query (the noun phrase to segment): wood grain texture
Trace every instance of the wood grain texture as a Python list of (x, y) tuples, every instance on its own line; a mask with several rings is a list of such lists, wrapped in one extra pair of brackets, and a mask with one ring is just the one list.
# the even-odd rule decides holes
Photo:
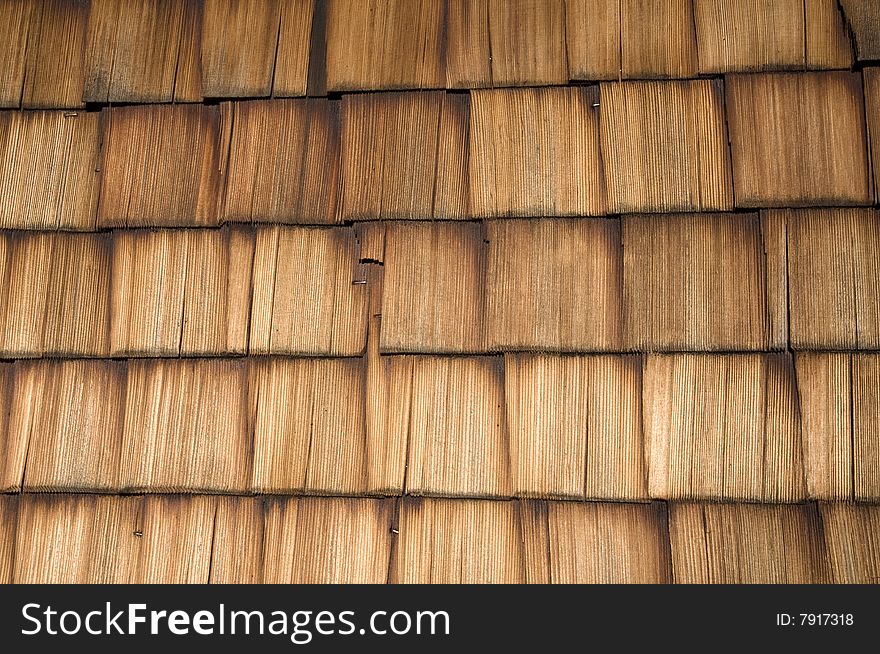
[[(622, 76), (621, 53), (621, 11), (622, 3), (618, 0), (566, 0), (566, 32), (567, 54), (570, 76), (571, 80), (619, 80)], [(657, 30), (658, 35), (662, 32)]]
[(832, 583), (861, 584), (876, 584), (880, 579), (880, 506), (874, 505), (820, 502), (819, 507), (822, 520), (823, 532), (830, 565)]
[(38, 233), (10, 233), (0, 235), (0, 277), (5, 291), (0, 302), (0, 352), (4, 358), (44, 356), (105, 356), (108, 351), (109, 322), (110, 242), (106, 235), (84, 234), (56, 234), (42, 232)]
[(425, 583), (438, 584), (461, 583), (522, 583), (524, 579), (524, 547), (522, 526), (513, 502), (405, 498), (401, 504), (397, 554), (392, 566), (391, 579), (394, 583)]
[(674, 581), (678, 583), (715, 583), (738, 584), (765, 583), (823, 583), (828, 581), (829, 569), (822, 536), (819, 514), (815, 504), (789, 505), (669, 503), (669, 536), (671, 545)]
[(339, 182), (339, 102), (320, 99), (303, 100), (265, 100), (225, 103), (222, 112), (230, 141), (221, 218), (223, 222), (321, 223), (336, 223), (337, 193)]
[(217, 224), (217, 206), (219, 194), (219, 168), (220, 116), (217, 106), (197, 105), (148, 105), (110, 108), (106, 110), (98, 223), (99, 227), (142, 226), (201, 226)]
[(866, 135), (861, 77), (856, 73), (844, 72), (784, 73), (756, 75), (730, 75), (725, 78), (727, 112), (736, 203), (737, 207), (849, 206), (871, 204), (872, 194)]
[(806, 54), (807, 69), (847, 69), (852, 66), (854, 55), (843, 14), (840, 10), (840, 4), (835, 0), (805, 0)]
[(191, 72), (196, 63), (193, 52), (188, 43), (197, 33), (194, 28), (201, 20), (201, 3), (197, 0), (150, 0), (139, 4), (120, 0), (90, 0), (84, 60), (85, 71), (82, 97), (85, 102), (164, 102), (201, 100), (201, 88)]
[(0, 78), (0, 108), (17, 108), (21, 105), (27, 60), (27, 52), (28, 36), (32, 22), (36, 23), (38, 19), (35, 3), (30, 0), (13, 0), (0, 4), (0, 35), (5, 46), (0, 49), (0, 69), (4, 73)]
[[(206, 0), (204, 4), (200, 57), (204, 97), (266, 97), (272, 94), (273, 78), (282, 22), (282, 13), (296, 13), (296, 0)], [(288, 57), (292, 54), (287, 48), (296, 46), (292, 43), (285, 46), (285, 63), (284, 74), (292, 74), (291, 69), (303, 63), (294, 64)], [(309, 34), (300, 30), (293, 33), (300, 40)]]
[(671, 583), (671, 570), (666, 511), (663, 503), (642, 504), (552, 502), (549, 507), (550, 557), (553, 583)]
[(31, 2), (35, 7), (28, 33), (27, 57), (21, 99), (22, 108), (75, 108), (83, 106), (84, 70), (84, 55), (89, 5), (88, 0), (48, 0), (41, 2)]
[(483, 227), (477, 223), (390, 223), (387, 228), (385, 242), (385, 271), (381, 307), (382, 323), (379, 347), (384, 352), (476, 353), (485, 351), (484, 310), (484, 282), (486, 271), (486, 249)]
[(484, 88), (492, 86), (492, 57), (489, 24), (489, 0), (451, 0), (447, 5), (446, 79), (446, 88), (463, 89)]
[(474, 91), (472, 95), (469, 162), (472, 211), (478, 217), (514, 216), (563, 216), (600, 215), (605, 213), (605, 193), (602, 178), (599, 143), (598, 94), (595, 87), (571, 87), (563, 88), (521, 89)]
[(505, 399), (510, 437), (510, 455), (515, 495), (542, 498), (577, 499), (643, 500), (647, 498), (647, 475), (642, 438), (641, 399), (641, 367), (639, 358), (612, 356), (560, 356), (533, 354), (505, 355)]
[(839, 0), (838, 4), (854, 43), (857, 61), (880, 60), (880, 6), (870, 0)]
[(510, 467), (504, 409), (503, 360), (499, 357), (446, 357), (420, 356), (406, 358), (404, 362), (389, 369), (392, 378), (388, 381), (396, 392), (390, 395), (392, 421), (388, 428), (403, 431), (408, 434), (406, 479), (406, 493), (416, 495), (507, 497), (511, 495)]
[(600, 134), (609, 213), (696, 211), (729, 210), (733, 208), (733, 192), (724, 115), (723, 88), (720, 80), (689, 80), (673, 82), (640, 82), (604, 83), (600, 85)]
[(791, 314), (791, 344), (794, 349), (874, 349), (880, 346), (880, 307), (877, 302), (880, 285), (880, 259), (876, 256), (880, 242), (880, 214), (873, 209), (811, 209), (787, 212), (790, 302)]
[(122, 453), (119, 474), (121, 488), (131, 491), (243, 493), (249, 488), (252, 465), (252, 443), (248, 427), (247, 366), (239, 360), (146, 360), (129, 362), (125, 395), (125, 413), (122, 438)]
[(676, 499), (705, 499), (768, 502), (800, 501), (806, 498), (801, 423), (793, 366), (788, 356), (783, 354), (717, 355), (684, 355), (649, 355), (645, 364), (643, 406), (649, 493), (653, 498)]
[(254, 490), (261, 493), (279, 493), (358, 494), (366, 491), (365, 448), (365, 366), (361, 359), (273, 359), (255, 360), (251, 366), (250, 398), (253, 420)]
[(24, 467), (23, 488), (26, 492), (89, 491), (107, 492), (117, 489), (121, 449), (121, 431), (123, 415), (125, 370), (123, 365), (114, 361), (67, 361), (20, 362), (15, 368), (14, 391), (11, 400), (9, 429), (12, 442), (27, 443), (27, 460)]
[(863, 71), (863, 78), (870, 152), (873, 171), (874, 194), (876, 203), (880, 203), (880, 67), (865, 67)]
[(785, 348), (787, 334), (785, 305), (771, 304), (771, 299), (785, 296), (785, 287), (779, 288), (780, 280), (770, 274), (772, 265), (785, 267), (785, 241), (768, 242), (764, 240), (758, 214), (670, 214), (666, 215), (633, 215), (622, 218), (622, 238), (624, 274), (625, 338), (628, 347), (642, 351), (663, 351), (761, 350)]
[(249, 352), (253, 354), (283, 354), (357, 356), (363, 353), (366, 339), (367, 284), (355, 283), (364, 281), (362, 267), (357, 258), (357, 245), (353, 230), (346, 228), (330, 229), (276, 226), (257, 229), (254, 261)]
[(5, 495), (0, 495), (0, 583), (7, 584), (12, 583), (14, 566), (14, 555), (19, 498), (17, 495)]
[(498, 87), (511, 86), (564, 84), (569, 78), (566, 57), (565, 28), (565, 0), (488, 0), (488, 23), (492, 76), (492, 84)]
[[(628, 0), (620, 3), (621, 76), (625, 79), (671, 78), (685, 78), (695, 76), (698, 69), (697, 44), (694, 25), (694, 3), (688, 0)], [(663, 29), (657, 29), (657, 25), (662, 25)]]
[(328, 0), (326, 81), (328, 91), (370, 90), (415, 88), (420, 89), (442, 88), (445, 83), (445, 3), (441, 0)]
[(280, 22), (277, 40), (277, 51), (274, 58), (274, 64), (272, 93), (274, 97), (291, 97), (306, 96), (307, 88), (313, 16), (316, 0), (282, 0)]
[(0, 112), (0, 227), (9, 228), (55, 230), (92, 230), (95, 226), (99, 186), (98, 166), (100, 113), (94, 112), (35, 111), (31, 112)]
[(880, 435), (880, 355), (873, 354), (852, 355), (852, 360), (853, 464), (853, 488), (855, 501), (876, 502), (880, 499)]
[(739, 71), (749, 71), (803, 69), (805, 65), (805, 0), (773, 0), (756, 2), (747, 0), (708, 0), (694, 3), (694, 9), (701, 73), (721, 73)]
[[(15, 367), (12, 363), (0, 362), (0, 447), (5, 454), (4, 459), (0, 463), (0, 493), (10, 493), (21, 489), (27, 452), (27, 442), (24, 434), (20, 431), (14, 431), (10, 429), (9, 420), (12, 408), (12, 396), (15, 378)], [(4, 495), (0, 495), (0, 513), (8, 509), (2, 503)], [(3, 556), (4, 552), (0, 552), (0, 572), (4, 567)], [(4, 542), (5, 536), (0, 532), (0, 543)], [(0, 579), (6, 578), (1, 571)], [(0, 530), (4, 527), (0, 520)], [(5, 519), (9, 514), (3, 513)], [(0, 549), (6, 546), (1, 544)], [(9, 574), (8, 567), (5, 573)]]
[(622, 269), (619, 222), (612, 220), (588, 219), (540, 219), (536, 220), (497, 220), (488, 223), (489, 257), (486, 287), (488, 349), (591, 352), (620, 349), (622, 337)]

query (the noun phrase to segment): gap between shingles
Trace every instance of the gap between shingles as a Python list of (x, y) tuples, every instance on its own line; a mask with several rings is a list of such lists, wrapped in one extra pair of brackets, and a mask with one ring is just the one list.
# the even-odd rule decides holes
[(393, 584), (394, 570), (399, 548), (399, 530), (402, 500), (402, 497), (396, 497), (394, 507), (392, 513), (392, 519), (390, 528), (390, 539), (388, 565), (386, 571), (385, 584)]
[(275, 76), (277, 68), (277, 58), (280, 47), (280, 39), (283, 21), (284, 10), (285, 4), (278, 7), (278, 23), (276, 32), (275, 49), (274, 55), (272, 61), (272, 67), (270, 75), (269, 98), (274, 98), (274, 92)]
[(212, 583), (213, 567), (215, 554), (216, 534), (217, 512), (218, 514), (219, 507), (216, 501), (214, 505), (211, 536), (210, 553), (208, 564), (208, 572), (206, 582), (208, 584)]
[(854, 372), (853, 359), (856, 354), (849, 352), (847, 354), (849, 366), (849, 428), (850, 450), (850, 468), (851, 494), (850, 501), (855, 501), (857, 495), (856, 490), (856, 485), (855, 460), (856, 456), (855, 439), (855, 422), (854, 405), (855, 385), (856, 381), (853, 372)]

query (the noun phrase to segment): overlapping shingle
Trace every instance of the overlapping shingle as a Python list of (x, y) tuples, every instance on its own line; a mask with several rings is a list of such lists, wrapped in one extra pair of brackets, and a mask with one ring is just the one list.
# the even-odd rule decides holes
[(521, 89), (478, 91), (472, 93), (469, 164), (472, 214), (479, 217), (512, 216), (565, 216), (600, 215), (605, 213), (605, 197), (599, 148), (598, 94), (595, 87), (570, 87), (563, 88)]
[(734, 205), (724, 112), (723, 89), (721, 80), (688, 80), (672, 82), (640, 82), (604, 83), (600, 85), (600, 134), (609, 213), (730, 210)]
[(627, 345), (638, 350), (708, 351), (715, 350), (759, 350), (784, 348), (787, 338), (786, 289), (771, 271), (785, 264), (785, 243), (764, 239), (758, 214), (672, 214), (625, 216), (622, 221), (622, 241), (624, 265), (624, 295)]
[(98, 208), (98, 226), (159, 226), (212, 225), (217, 223), (217, 207), (219, 195), (220, 115), (217, 106), (197, 105), (149, 105), (111, 108), (107, 112), (104, 135), (100, 202)]
[(854, 55), (844, 18), (838, 0), (804, 0), (806, 38), (805, 47), (806, 64), (808, 69), (847, 69), (853, 64)]
[(21, 102), (26, 68), (28, 35), (32, 20), (35, 20), (34, 3), (28, 0), (14, 0), (0, 4), (0, 33), (4, 47), (0, 49), (0, 68), (4, 73), (0, 78), (0, 107), (18, 107)]
[[(621, 77), (625, 79), (670, 78), (692, 77), (696, 75), (698, 67), (693, 4), (688, 0), (630, 0), (620, 3), (620, 65)], [(567, 38), (578, 38), (576, 33)]]
[(845, 206), (870, 204), (872, 197), (861, 80), (857, 73), (843, 72), (785, 73), (754, 75), (730, 75), (725, 78), (727, 113), (736, 203), (738, 207), (780, 206), (785, 207), (814, 206)]
[(787, 502), (804, 500), (806, 496), (800, 414), (793, 367), (788, 356), (783, 354), (752, 354), (746, 355), (649, 355), (645, 367), (643, 404), (649, 493), (652, 497), (670, 499), (710, 499), (767, 502)]
[(93, 112), (36, 111), (32, 112), (0, 112), (0, 228), (92, 230), (95, 225), (99, 186), (99, 142), (100, 114)]
[(880, 506), (874, 505), (837, 503), (819, 503), (825, 541), (830, 566), (831, 582), (843, 584), (876, 584), (880, 579)]

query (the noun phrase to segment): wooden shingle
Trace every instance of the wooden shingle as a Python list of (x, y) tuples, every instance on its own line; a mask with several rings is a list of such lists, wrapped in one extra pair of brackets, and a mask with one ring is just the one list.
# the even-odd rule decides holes
[(434, 223), (392, 223), (387, 226), (385, 241), (385, 270), (381, 309), (382, 319), (380, 347), (385, 352), (471, 353), (485, 351), (483, 308), (484, 304), (483, 288), (486, 268), (486, 250), (483, 227), (477, 223)]
[[(688, 0), (628, 0), (620, 3), (620, 65), (621, 75), (623, 79), (680, 78), (696, 76), (697, 71), (697, 41), (695, 36), (693, 3)], [(568, 38), (577, 38), (569, 33)]]
[(321, 584), (366, 583), (385, 583), (388, 572), (392, 536), (391, 532), (393, 501), (343, 498), (295, 498), (273, 502), (267, 507), (264, 550), (265, 554), (264, 579), (266, 583)]
[(489, 0), (452, 0), (447, 6), (446, 79), (446, 87), (454, 89), (462, 88), (467, 89), (492, 87), (492, 66), (493, 62), (490, 50), (489, 11)]
[(98, 201), (99, 179), (97, 172), (99, 159), (98, 151), (100, 114), (93, 112), (36, 111), (32, 112), (0, 112), (0, 228), (89, 230), (94, 228)]
[(515, 504), (510, 502), (405, 498), (401, 504), (398, 541), (396, 555), (392, 565), (391, 580), (396, 583), (425, 583), (438, 584), (461, 583), (522, 583), (524, 579), (524, 553), (523, 532)]
[(232, 496), (226, 496), (217, 499), (212, 548), (209, 583), (232, 584), (254, 584), (263, 583), (265, 535), (267, 504), (273, 500)]
[(599, 149), (598, 93), (596, 87), (570, 87), (566, 88), (515, 89), (476, 91), (472, 93), (469, 164), (472, 213), (481, 217), (508, 216), (563, 216), (600, 215), (605, 213), (605, 201)]
[(621, 78), (621, 20), (620, 16), (621, 0), (566, 0), (566, 38), (569, 75), (572, 80), (617, 80)]
[(843, 72), (785, 73), (753, 75), (730, 75), (725, 78), (727, 112), (736, 203), (737, 207), (784, 206), (842, 206), (870, 204), (872, 197), (861, 80), (857, 73)]
[(464, 168), (462, 159), (467, 141), (466, 100), (447, 100), (443, 92), (409, 92), (405, 93), (360, 94), (344, 95), (342, 101), (341, 169), (342, 185), (340, 215), (343, 220), (408, 219), (439, 217), (464, 217), (464, 183), (457, 181)]
[[(277, 51), (274, 58), (272, 93), (273, 97), (291, 97), (306, 96), (307, 87), (313, 16), (316, 2), (312, 0), (282, 0), (280, 22), (277, 39)], [(232, 51), (240, 57), (240, 51)]]
[(408, 433), (406, 481), (406, 493), (418, 495), (506, 497), (511, 495), (510, 468), (504, 410), (503, 360), (499, 357), (442, 357), (420, 356), (403, 358), (400, 363), (389, 368), (391, 386), (395, 391), (390, 397), (390, 420), (387, 428)]
[(800, 416), (793, 366), (786, 354), (704, 355), (648, 355), (644, 375), (643, 405), (649, 493), (652, 497), (667, 499), (702, 499), (777, 502), (801, 501), (806, 497)]
[(641, 400), (641, 367), (639, 358), (612, 356), (562, 356), (526, 354), (505, 356), (505, 397), (510, 438), (510, 455), (515, 495), (545, 498), (638, 500), (647, 498), (646, 474), (642, 435)]
[(4, 71), (0, 79), (0, 108), (19, 108), (22, 98), (22, 89), (24, 84), (27, 55), (28, 34), (32, 23), (37, 21), (35, 3), (30, 0), (10, 0), (12, 1), (0, 3), (0, 34), (3, 46), (0, 50), (0, 70)]
[(866, 67), (863, 71), (865, 102), (868, 132), (870, 143), (870, 152), (873, 170), (873, 178), (875, 199), (880, 204), (880, 67)]
[(156, 492), (208, 492), (243, 493), (249, 488), (252, 465), (252, 442), (248, 428), (247, 367), (240, 360), (156, 360), (132, 361), (128, 363), (121, 459), (119, 470), (120, 485), (123, 489)]
[(828, 566), (821, 534), (820, 519), (815, 504), (789, 505), (725, 504), (706, 503), (695, 504), (669, 503), (669, 527), (674, 579), (675, 583), (722, 583), (726, 584), (777, 583), (797, 584), (822, 583), (828, 581)]
[(74, 108), (83, 106), (84, 71), (84, 56), (89, 5), (88, 0), (43, 0), (39, 2), (31, 0), (35, 8), (28, 33), (27, 59), (21, 101), (23, 108)]
[(600, 351), (620, 349), (622, 333), (621, 303), (622, 269), (619, 221), (599, 219), (541, 219), (537, 220), (496, 220), (488, 223), (489, 255), (486, 287), (487, 307), (487, 334), (489, 350)]
[(624, 294), (627, 346), (640, 350), (706, 351), (717, 350), (759, 350), (785, 348), (787, 336), (785, 290), (771, 273), (773, 263), (784, 266), (786, 243), (765, 241), (758, 214), (671, 214), (625, 216), (622, 220), (622, 234), (624, 269)]
[(441, 0), (328, 0), (327, 19), (327, 46), (326, 73), (327, 91), (397, 89), (412, 88), (421, 89), (441, 88), (445, 85), (444, 36), (445, 3)]
[(57, 234), (42, 232), (38, 233), (9, 233), (0, 235), (0, 278), (5, 291), (0, 301), (0, 352), (4, 358), (44, 356), (102, 356), (108, 352), (109, 323), (110, 239), (104, 234)]
[(839, 0), (838, 4), (843, 15), (855, 46), (856, 58), (861, 61), (872, 60), (880, 60), (880, 6), (872, 0)]
[(112, 108), (106, 111), (100, 200), (98, 211), (98, 226), (180, 226), (216, 224), (219, 192), (219, 171), (220, 116), (217, 106), (197, 105), (150, 105)]
[(201, 99), (201, 90), (197, 74), (198, 52), (189, 46), (197, 38), (202, 3), (197, 0), (152, 0), (136, 3), (119, 0), (90, 0), (86, 43), (83, 99), (88, 102), (166, 102), (197, 101)]
[(724, 111), (722, 83), (718, 80), (689, 80), (670, 82), (642, 82), (604, 83), (600, 85), (600, 133), (609, 213), (731, 210), (734, 204)]
[(11, 584), (13, 579), (14, 559), (16, 532), (18, 513), (19, 496), (2, 494), (0, 498), (0, 583)]
[(854, 55), (844, 18), (838, 0), (805, 0), (804, 9), (805, 9), (806, 47), (805, 53), (807, 69), (847, 69), (852, 66)]
[(336, 202), (339, 168), (339, 131), (338, 102), (321, 99), (303, 100), (267, 100), (229, 103), (224, 106), (223, 112), (230, 139), (223, 207), (221, 217), (223, 222), (332, 223), (336, 221)]
[(254, 254), (254, 235), (250, 229), (222, 228), (218, 230), (119, 231), (114, 236), (111, 335), (111, 352), (118, 356), (166, 356), (246, 353), (248, 344), (248, 318), (251, 296), (251, 270)]
[(876, 302), (880, 288), (880, 262), (876, 255), (880, 242), (880, 212), (868, 209), (812, 209), (781, 213), (787, 224), (789, 271), (791, 344), (794, 349), (874, 349), (880, 346), (880, 305)]
[(553, 583), (583, 584), (612, 583), (671, 583), (671, 571), (666, 510), (663, 503), (641, 504), (551, 502), (549, 507), (550, 557)]
[(880, 578), (880, 505), (851, 504), (847, 503), (827, 503), (821, 502), (819, 506), (831, 575), (831, 582), (841, 584), (876, 584)]
[(357, 245), (353, 230), (348, 228), (275, 227), (258, 228), (254, 258), (249, 353), (254, 354), (288, 354), (338, 356), (356, 356), (363, 353), (366, 340), (366, 312), (368, 292), (357, 257)]
[(252, 362), (251, 413), (254, 417), (254, 489), (261, 493), (299, 493), (356, 494), (365, 490), (365, 370), (361, 359), (272, 359)]
[(125, 370), (121, 363), (109, 361), (40, 361), (17, 363), (15, 375), (15, 391), (12, 397), (9, 429), (12, 442), (27, 443), (27, 460), (24, 470), (23, 489), (30, 492), (53, 491), (107, 491), (116, 489), (120, 458), (124, 379)]
[(859, 501), (877, 502), (880, 498), (880, 433), (880, 354), (853, 354), (852, 359), (853, 460), (854, 464), (853, 472), (854, 500)]
[[(15, 367), (13, 363), (0, 362), (0, 447), (4, 453), (4, 457), (0, 462), (0, 493), (7, 493), (20, 490), (27, 456), (27, 443), (21, 432), (13, 432), (9, 427), (9, 419), (11, 411), (15, 376)], [(0, 533), (0, 543), (4, 537)], [(4, 565), (0, 559), (0, 569)], [(4, 510), (0, 503), (0, 511)]]
[(773, 0), (765, 2), (755, 2), (751, 0), (708, 0), (694, 3), (694, 13), (699, 51), (701, 73), (718, 73), (744, 71), (803, 69), (805, 64), (805, 0)]

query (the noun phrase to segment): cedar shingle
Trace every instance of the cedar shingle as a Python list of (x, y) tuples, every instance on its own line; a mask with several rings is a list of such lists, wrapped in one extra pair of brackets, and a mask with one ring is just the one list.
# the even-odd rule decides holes
[(629, 0), (620, 3), (621, 76), (625, 79), (630, 78), (642, 79), (649, 78), (679, 78), (695, 76), (698, 68), (697, 47), (693, 6), (690, 0)]
[[(570, 76), (571, 80), (616, 80), (621, 78), (621, 0), (566, 0), (566, 32), (567, 54)], [(659, 35), (660, 30), (650, 30)]]
[(771, 583), (822, 583), (828, 580), (828, 567), (824, 544), (821, 540), (821, 522), (815, 504), (790, 505), (720, 504), (669, 503), (669, 536), (671, 545), (674, 581), (678, 583), (717, 583), (732, 584)]
[(757, 214), (676, 214), (670, 215), (625, 216), (622, 221), (624, 272), (624, 293), (627, 345), (640, 350), (706, 351), (717, 350), (760, 350), (786, 347), (786, 313), (784, 303), (770, 301), (785, 297), (785, 289), (776, 287), (779, 279), (770, 276), (771, 260), (779, 259), (784, 266), (785, 242), (765, 243)]
[(461, 583), (520, 583), (524, 581), (524, 554), (523, 531), (515, 503), (507, 502), (471, 500), (442, 500), (406, 498), (402, 501), (396, 557), (393, 563), (391, 580), (396, 583), (425, 583), (438, 584)]
[(445, 2), (441, 0), (328, 0), (326, 80), (328, 91), (369, 90), (414, 88), (421, 89), (442, 88), (445, 82), (444, 41)]
[(433, 217), (439, 219), (469, 218), (472, 214), (470, 203), (469, 157), (470, 153), (470, 135), (469, 131), (470, 119), (471, 94), (444, 94), (442, 98), (438, 131), (437, 169), (433, 194)]
[(861, 79), (857, 73), (843, 72), (787, 73), (752, 75), (731, 75), (726, 77), (726, 97), (736, 203), (740, 207), (779, 206), (829, 206), (870, 204), (872, 198), (866, 139)]
[(138, 564), (134, 569), (130, 583), (199, 584), (207, 583), (209, 578), (213, 536), (217, 500), (213, 497), (200, 496), (192, 497), (183, 496), (153, 497), (143, 497), (143, 505), (138, 515), (140, 536)]
[[(14, 384), (15, 366), (11, 363), (0, 362), (0, 450), (4, 451), (4, 456), (0, 463), (0, 493), (6, 493), (20, 490), (27, 456), (27, 442), (21, 439), (23, 435), (19, 432), (13, 432), (9, 427), (9, 421)], [(0, 532), (0, 549), (2, 549), (3, 536)], [(3, 565), (2, 556), (0, 556), (0, 570)], [(0, 520), (0, 530), (4, 522)], [(2, 511), (2, 503), (0, 503), (0, 511)], [(0, 579), (4, 578), (0, 573)]]
[(109, 361), (40, 361), (17, 363), (9, 427), (12, 441), (27, 444), (27, 461), (24, 470), (23, 488), (29, 492), (52, 491), (107, 491), (119, 488), (117, 479), (120, 457), (124, 379), (125, 370), (121, 363)]
[(599, 148), (598, 94), (595, 87), (558, 88), (473, 91), (470, 130), (470, 182), (473, 214), (477, 216), (541, 216), (600, 215), (606, 212)]
[(0, 302), (0, 353), (5, 357), (28, 357), (48, 355), (85, 356), (105, 355), (108, 351), (109, 319), (110, 249), (109, 237), (94, 234), (11, 233), (0, 236), (0, 280), (5, 291)]
[(593, 498), (619, 500), (647, 499), (646, 475), (642, 436), (641, 401), (641, 368), (639, 359), (634, 357), (602, 356), (567, 357), (525, 354), (505, 356), (505, 392), (510, 440), (510, 454), (515, 495), (545, 498)]
[(498, 357), (437, 357), (424, 356), (402, 358), (387, 369), (390, 376), (388, 382), (394, 391), (390, 396), (390, 418), (387, 429), (408, 433), (406, 483), (406, 492), (417, 495), (504, 497), (511, 495), (511, 486), (507, 436), (504, 413), (503, 361)]
[(619, 223), (614, 220), (586, 219), (540, 219), (536, 220), (496, 220), (488, 223), (489, 253), (486, 295), (487, 299), (487, 333), (489, 349), (569, 351), (604, 351), (620, 349), (622, 332), (621, 306), (622, 270)]
[(198, 32), (194, 27), (201, 21), (201, 3), (197, 0), (152, 0), (136, 3), (123, 0), (91, 0), (89, 4), (83, 99), (88, 102), (148, 102), (197, 101), (201, 99), (201, 90), (193, 73), (197, 54), (188, 44)]
[(219, 109), (215, 106), (195, 105), (117, 107), (107, 110), (98, 222), (98, 226), (179, 226), (216, 224), (219, 189)]
[(118, 231), (114, 238), (111, 351), (115, 355), (175, 356), (208, 354), (245, 353), (247, 349), (251, 286), (251, 269), (254, 253), (254, 235), (249, 229), (224, 228), (217, 230)]
[(483, 288), (486, 265), (486, 250), (482, 225), (475, 223), (434, 223), (392, 223), (387, 226), (385, 244), (385, 271), (381, 309), (382, 321), (380, 344), (382, 351), (447, 353), (480, 352), (485, 350), (483, 307)]
[(253, 294), (250, 328), (250, 354), (292, 354), (342, 356), (360, 355), (364, 351), (366, 335), (367, 284), (357, 283), (363, 280), (363, 269), (357, 258), (357, 243), (352, 228), (265, 227), (257, 230), (253, 272)]
[(641, 82), (603, 83), (600, 87), (600, 131), (609, 213), (730, 210), (733, 206), (733, 198), (721, 82), (717, 80), (689, 80), (676, 82)]
[(852, 35), (857, 59), (861, 61), (880, 59), (880, 6), (873, 0), (839, 0), (838, 4), (847, 24), (848, 29)]
[(0, 495), (0, 584), (11, 584), (13, 579), (14, 557), (19, 498), (17, 495)]
[(553, 583), (671, 583), (671, 572), (666, 510), (662, 503), (638, 504), (551, 502), (549, 508), (550, 556)]
[(24, 108), (74, 108), (83, 106), (84, 70), (84, 58), (89, 2), (85, 0), (43, 0), (39, 3), (32, 2), (35, 8), (28, 34), (27, 60), (21, 101)]
[(155, 492), (200, 492), (243, 493), (249, 488), (252, 466), (252, 442), (248, 427), (247, 366), (239, 360), (147, 360), (128, 362), (121, 461), (119, 473), (120, 485), (124, 490), (139, 490)]
[(273, 359), (265, 361), (256, 360), (252, 365), (251, 413), (254, 417), (254, 489), (261, 493), (301, 493), (354, 494), (365, 491), (365, 371), (363, 361), (358, 359)]
[(447, 88), (483, 88), (492, 86), (492, 62), (489, 26), (489, 0), (453, 0), (447, 4), (446, 82)]
[(853, 62), (853, 49), (847, 32), (847, 28), (837, 0), (805, 0), (806, 54), (806, 64), (808, 69), (823, 69), (828, 68), (849, 69)]
[(880, 578), (880, 506), (840, 503), (823, 503), (819, 504), (822, 521), (823, 532), (831, 571), (831, 582), (841, 584), (876, 584)]
[(4, 71), (0, 79), (0, 107), (4, 108), (11, 107), (16, 108), (20, 106), (25, 77), (28, 37), (32, 22), (36, 22), (39, 18), (34, 16), (36, 4), (30, 0), (12, 0), (0, 4), (0, 40), (4, 45), (0, 50), (0, 70)]
[(5, 228), (90, 230), (94, 228), (99, 188), (98, 169), (99, 114), (94, 112), (35, 111), (31, 112), (0, 112), (0, 226)]
[[(205, 97), (266, 97), (272, 94), (273, 74), (279, 42), (280, 27), (282, 23), (282, 5), (292, 4), (297, 0), (205, 0), (201, 39), (201, 67), (204, 93)], [(298, 32), (296, 40), (306, 38), (308, 33)], [(288, 62), (286, 45), (284, 62)], [(292, 70), (288, 69), (283, 72), (290, 75)]]
[(870, 152), (873, 171), (873, 176), (875, 199), (880, 203), (880, 67), (865, 67), (863, 71), (863, 76), (868, 133), (870, 141)]
[(700, 73), (719, 73), (741, 71), (803, 69), (805, 64), (805, 0), (774, 0), (767, 2), (755, 2), (751, 0), (708, 0), (694, 3), (694, 13), (699, 51)]
[(880, 423), (880, 355), (874, 354), (852, 355), (852, 368), (853, 456), (854, 466), (853, 470), (854, 500), (876, 502), (880, 499)]
[(336, 219), (336, 201), (338, 181), (339, 133), (338, 102), (321, 99), (236, 102), (224, 105), (223, 113), (231, 139), (222, 220), (236, 222), (333, 223)]
[(267, 500), (263, 498), (252, 498), (228, 496), (218, 498), (214, 526), (209, 583), (230, 584), (252, 584), (263, 583), (266, 512)]
[(569, 78), (566, 57), (565, 30), (565, 0), (489, 0), (488, 23), (493, 86), (545, 85), (566, 83)]
[(272, 502), (266, 513), (264, 582), (271, 583), (320, 584), (363, 583), (385, 583), (389, 567), (393, 501), (340, 498), (297, 498)]
[[(342, 190), (340, 213), (343, 220), (431, 218), (436, 213), (441, 217), (464, 211), (463, 192), (464, 184), (458, 182), (463, 164), (459, 159), (467, 144), (466, 121), (462, 116), (464, 100), (446, 100), (443, 92), (360, 94), (345, 95), (342, 100), (341, 172)], [(443, 135), (442, 148), (437, 135)]]
[(316, 0), (283, 0), (281, 6), (281, 14), (276, 53), (274, 57), (274, 66), (272, 92), (274, 97), (294, 97), (307, 95), (307, 87), (313, 16)]
[(800, 418), (794, 374), (789, 357), (783, 354), (648, 356), (645, 369), (643, 404), (649, 492), (652, 497), (667, 499), (708, 499), (774, 502), (800, 501), (806, 497)]
[(880, 214), (873, 209), (813, 209), (779, 213), (787, 221), (790, 301), (791, 343), (794, 349), (875, 349), (880, 347), (880, 305), (876, 302), (880, 289), (880, 259), (876, 256), (880, 243)]

